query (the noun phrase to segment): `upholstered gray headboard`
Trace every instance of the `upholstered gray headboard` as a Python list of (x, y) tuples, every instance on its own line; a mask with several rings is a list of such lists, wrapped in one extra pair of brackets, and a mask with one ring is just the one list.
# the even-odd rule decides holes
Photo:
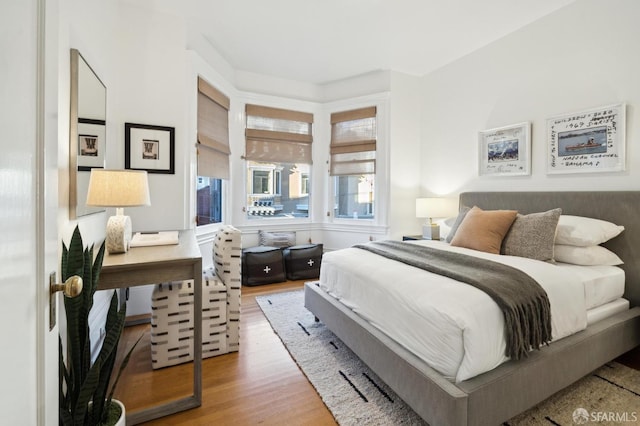
[(483, 209), (512, 209), (524, 214), (544, 211), (558, 207), (562, 209), (563, 214), (590, 217), (609, 221), (625, 227), (624, 231), (618, 236), (603, 245), (616, 253), (625, 262), (622, 266), (626, 275), (625, 297), (630, 301), (632, 306), (640, 306), (640, 191), (611, 191), (575, 192), (467, 192), (460, 194), (460, 209), (464, 206), (471, 207), (475, 205)]

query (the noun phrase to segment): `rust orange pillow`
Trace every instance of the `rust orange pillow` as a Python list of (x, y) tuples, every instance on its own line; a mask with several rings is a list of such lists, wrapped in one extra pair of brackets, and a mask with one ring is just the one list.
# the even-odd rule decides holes
[(517, 211), (513, 210), (483, 210), (475, 205), (467, 214), (455, 234), (450, 245), (468, 248), (489, 253), (500, 254), (501, 245), (504, 238), (517, 216)]

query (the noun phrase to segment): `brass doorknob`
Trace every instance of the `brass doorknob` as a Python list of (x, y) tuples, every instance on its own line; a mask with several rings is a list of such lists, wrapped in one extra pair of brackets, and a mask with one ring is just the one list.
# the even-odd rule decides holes
[(81, 294), (83, 286), (83, 281), (81, 277), (76, 275), (70, 277), (62, 284), (50, 284), (50, 293), (53, 294), (59, 291), (63, 291), (63, 293), (66, 297), (73, 298)]

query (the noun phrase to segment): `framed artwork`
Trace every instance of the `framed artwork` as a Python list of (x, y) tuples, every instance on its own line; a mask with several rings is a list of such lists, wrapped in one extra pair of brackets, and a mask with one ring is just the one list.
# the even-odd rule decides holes
[(550, 118), (547, 122), (548, 154), (547, 174), (572, 173), (607, 172), (623, 171), (625, 167), (625, 104), (618, 104)]
[(175, 174), (175, 128), (169, 127), (129, 123), (125, 123), (125, 169), (145, 170), (149, 173)]
[(102, 120), (98, 120), (78, 118), (78, 126), (77, 171), (89, 171), (93, 168), (104, 168), (106, 145), (106, 123)]
[(479, 132), (479, 175), (484, 176), (503, 176), (530, 175), (530, 129), (531, 127), (529, 122), (521, 123), (487, 130)]

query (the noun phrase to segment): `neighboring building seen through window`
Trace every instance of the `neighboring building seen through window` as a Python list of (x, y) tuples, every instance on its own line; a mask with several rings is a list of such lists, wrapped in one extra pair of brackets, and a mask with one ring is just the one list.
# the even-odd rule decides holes
[(247, 214), (250, 219), (269, 217), (289, 217), (293, 218), (308, 217), (309, 203), (309, 164), (275, 163), (267, 163), (252, 161), (247, 161)]
[(197, 215), (196, 220), (198, 226), (215, 223), (222, 223), (222, 179), (213, 178), (198, 176), (197, 181)]
[(374, 185), (375, 175), (348, 175), (346, 176), (336, 176), (334, 179), (335, 189), (334, 196), (335, 202), (334, 217), (339, 218), (370, 219), (374, 219), (374, 197), (375, 189)]

